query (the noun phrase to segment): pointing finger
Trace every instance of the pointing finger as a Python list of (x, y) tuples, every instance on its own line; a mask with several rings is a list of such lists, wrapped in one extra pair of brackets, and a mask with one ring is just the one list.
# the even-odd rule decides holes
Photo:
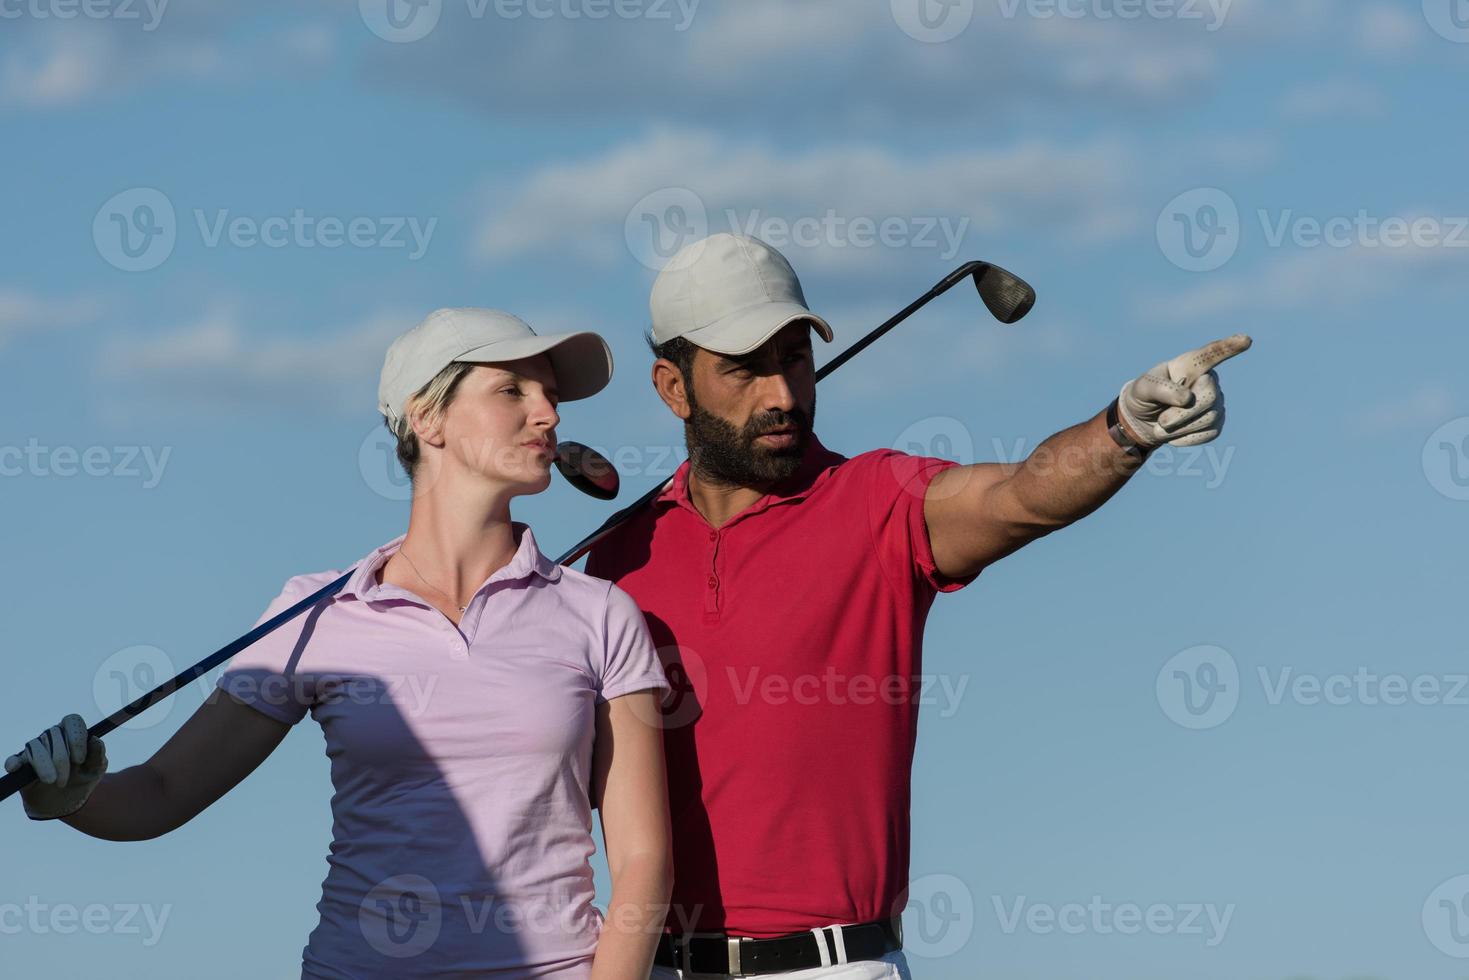
[(1190, 388), (1196, 380), (1223, 362), (1249, 349), (1252, 345), (1252, 338), (1243, 334), (1236, 334), (1179, 356), (1169, 362), (1169, 373), (1172, 380)]

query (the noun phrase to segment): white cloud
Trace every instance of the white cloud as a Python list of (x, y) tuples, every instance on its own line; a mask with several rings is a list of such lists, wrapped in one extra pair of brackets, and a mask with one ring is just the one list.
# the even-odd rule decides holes
[[(687, 188), (696, 198), (682, 197), (709, 231), (750, 230), (762, 238), (764, 218), (790, 229), (788, 241), (771, 241), (802, 267), (851, 273), (874, 272), (914, 256), (954, 259), (952, 240), (962, 243), (991, 234), (1040, 231), (1095, 242), (1110, 240), (1138, 226), (1140, 216), (1124, 195), (1138, 160), (1117, 141), (1103, 140), (1069, 147), (1036, 140), (909, 159), (877, 144), (842, 145), (794, 152), (699, 131), (661, 129), (586, 159), (540, 167), (525, 179), (498, 184), (485, 196), (493, 203), (476, 236), (481, 255), (496, 259), (543, 251), (572, 251), (604, 263), (629, 258), (625, 227), (640, 224), (639, 207), (655, 209), (672, 188)], [(901, 247), (866, 246), (850, 230), (857, 218), (879, 223), (890, 218), (905, 223)], [(802, 235), (794, 223), (805, 218), (810, 234)]]
[[(1397, 60), (1414, 50), (1429, 28), (1419, 9), (1410, 13), (1401, 6), (1378, 2), (1367, 5), (1358, 10), (1356, 25), (1356, 43), (1366, 53), (1388, 60)], [(1415, 1), (1412, 5), (1415, 9), (1421, 5)]]
[(116, 337), (105, 345), (95, 364), (98, 376), (121, 385), (117, 394), (125, 400), (162, 401), (172, 410), (183, 408), (225, 409), (322, 408), (347, 415), (372, 413), (376, 405), (376, 382), (388, 344), (419, 319), (410, 315), (381, 313), (339, 330), (298, 335), (254, 332), (243, 325), (234, 309), (214, 309), (196, 321), (162, 334)]
[(282, 30), (243, 30), (241, 24), (281, 6), (276, 0), (257, 0), (244, 8), (208, 0), (193, 0), (190, 4), (167, 3), (153, 20), (156, 7), (141, 3), (130, 6), (136, 18), (17, 19), (4, 21), (7, 45), (0, 55), (0, 109), (54, 109), (115, 98), (141, 89), (170, 84), (190, 84), (203, 81), (250, 82), (264, 74), (318, 67), (335, 57), (337, 40), (335, 24), (345, 22), (345, 7), (335, 22), (291, 23)]
[(94, 321), (102, 312), (102, 305), (97, 301), (89, 299), (61, 300), (50, 300), (17, 288), (0, 286), (0, 347), (21, 336), (49, 330), (71, 328)]
[(1220, 75), (1227, 31), (1208, 32), (1198, 20), (1117, 21), (1103, 18), (1005, 17), (999, 4), (977, 3), (973, 21), (961, 35), (943, 44), (923, 44), (903, 33), (886, 0), (743, 0), (702, 4), (686, 33), (666, 21), (472, 18), (463, 5), (446, 3), (437, 29), (421, 42), (367, 48), (367, 75), (395, 88), (428, 90), (494, 116), (646, 120), (749, 127), (760, 132), (825, 132), (899, 128), (1029, 120), (1036, 109), (1072, 110), (1079, 105), (1124, 111), (1166, 104), (1184, 105)]
[(4, 83), (0, 105), (28, 109), (51, 109), (71, 106), (90, 100), (113, 97), (128, 90), (165, 81), (192, 81), (223, 76), (227, 58), (213, 41), (173, 36), (140, 35), (154, 43), (145, 48), (114, 26), (96, 22), (68, 22), (59, 28), (48, 26), (25, 33), (0, 61), (0, 78)]
[(51, 107), (73, 104), (97, 90), (105, 83), (111, 50), (102, 36), (59, 35), (50, 41), (29, 49), (13, 48), (0, 64), (0, 105), (31, 107)]
[(1353, 430), (1362, 435), (1381, 435), (1404, 431), (1417, 431), (1425, 427), (1434, 426), (1455, 415), (1460, 400), (1444, 384), (1429, 384), (1401, 397), (1379, 403), (1355, 415), (1352, 420)]
[(1335, 118), (1354, 119), (1367, 119), (1380, 117), (1386, 113), (1389, 107), (1385, 94), (1377, 87), (1368, 83), (1344, 77), (1337, 77), (1303, 84), (1288, 91), (1281, 101), (1280, 112), (1285, 119), (1300, 121)]
[(1172, 293), (1143, 295), (1136, 305), (1139, 315), (1154, 322), (1186, 322), (1241, 315), (1354, 310), (1368, 300), (1404, 290), (1437, 274), (1455, 275), (1463, 259), (1463, 248), (1410, 246), (1391, 248), (1359, 245), (1347, 248), (1322, 247), (1271, 255), (1264, 266), (1244, 273), (1222, 271), (1208, 274), (1199, 285)]

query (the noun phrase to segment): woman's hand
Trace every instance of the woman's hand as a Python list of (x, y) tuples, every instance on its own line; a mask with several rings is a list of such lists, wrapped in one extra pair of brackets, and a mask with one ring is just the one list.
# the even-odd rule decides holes
[(20, 791), (26, 814), (33, 820), (49, 820), (67, 816), (77, 811), (86, 803), (107, 769), (106, 751), (102, 739), (89, 736), (86, 723), (80, 715), (68, 714), (60, 722), (29, 742), (20, 752), (7, 758), (4, 763), (5, 771), (12, 774), (28, 763), (36, 773), (36, 781)]

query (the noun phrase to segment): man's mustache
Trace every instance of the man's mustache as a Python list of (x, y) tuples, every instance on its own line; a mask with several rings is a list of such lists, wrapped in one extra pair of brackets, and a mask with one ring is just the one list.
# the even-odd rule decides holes
[(745, 427), (745, 438), (751, 440), (780, 430), (793, 429), (799, 433), (807, 433), (810, 428), (809, 419), (805, 412), (798, 409), (790, 412), (771, 412), (752, 420)]

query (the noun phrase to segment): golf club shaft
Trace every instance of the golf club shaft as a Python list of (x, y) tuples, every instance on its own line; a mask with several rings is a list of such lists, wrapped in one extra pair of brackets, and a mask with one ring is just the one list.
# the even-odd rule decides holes
[[(353, 573), (355, 568), (326, 586), (263, 623), (180, 674), (158, 686), (89, 728), (89, 735), (102, 738), (148, 708), (169, 696), (321, 601), (340, 590)], [(35, 773), (28, 763), (16, 771), (0, 776), (0, 800), (7, 798), (35, 780)]]
[[(859, 340), (817, 371), (815, 379), (818, 383), (920, 309), (958, 283), (970, 277), (987, 263), (969, 262), (952, 272), (923, 295)], [(672, 483), (670, 479), (646, 493), (635, 502), (613, 514), (598, 528), (558, 559), (556, 563), (564, 565), (573, 563), (585, 555), (598, 543), (662, 493)]]
[[(321, 589), (263, 623), (180, 674), (158, 686), (89, 728), (89, 735), (104, 737), (129, 720), (209, 671), (342, 588), (353, 573), (354, 568)], [(969, 262), (952, 272), (922, 296), (862, 338), (816, 373), (818, 383), (931, 301), (988, 264), (981, 262)], [(670, 478), (612, 516), (600, 527), (557, 560), (558, 564), (570, 564), (584, 556), (601, 540), (651, 502), (673, 482)], [(0, 800), (4, 800), (35, 780), (35, 773), (29, 765), (24, 765), (15, 772), (0, 775)]]
[(986, 264), (979, 262), (969, 262), (952, 272), (923, 295), (849, 347), (817, 372), (816, 379), (818, 383), (920, 309), (961, 281), (973, 275), (976, 269)]

